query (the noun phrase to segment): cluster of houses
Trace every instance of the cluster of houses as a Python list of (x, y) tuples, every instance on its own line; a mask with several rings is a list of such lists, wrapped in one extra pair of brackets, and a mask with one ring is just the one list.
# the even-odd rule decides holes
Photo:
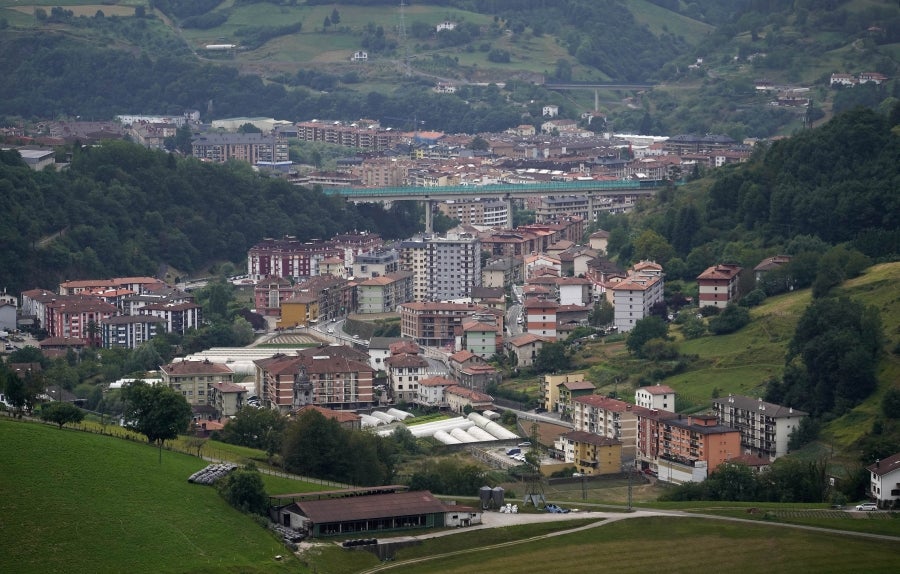
[(554, 456), (584, 475), (620, 473), (623, 468), (636, 468), (665, 482), (679, 483), (703, 481), (715, 468), (727, 461), (743, 463), (756, 470), (762, 470), (778, 457), (787, 453), (790, 435), (807, 413), (749, 397), (736, 395), (713, 399), (712, 413), (685, 415), (676, 413), (676, 390), (664, 385), (640, 387), (635, 392), (634, 403), (595, 394), (595, 388), (581, 373), (560, 375), (545, 375), (541, 388), (543, 407), (575, 425), (574, 430), (561, 434), (554, 444)]
[(889, 80), (886, 75), (876, 72), (862, 72), (856, 75), (845, 73), (832, 73), (830, 77), (830, 86), (852, 87), (857, 85), (869, 83), (880, 85)]

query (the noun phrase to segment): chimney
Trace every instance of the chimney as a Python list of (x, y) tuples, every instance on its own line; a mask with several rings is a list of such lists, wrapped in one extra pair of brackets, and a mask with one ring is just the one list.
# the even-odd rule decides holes
[(880, 468), (880, 459), (876, 459), (876, 460), (875, 464), (876, 468)]

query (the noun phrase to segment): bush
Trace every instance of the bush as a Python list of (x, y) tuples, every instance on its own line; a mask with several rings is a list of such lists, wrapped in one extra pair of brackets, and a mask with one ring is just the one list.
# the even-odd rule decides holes
[(742, 328), (750, 322), (750, 314), (747, 308), (729, 304), (721, 314), (710, 319), (709, 324), (710, 331), (717, 335), (727, 334), (737, 331)]
[(218, 491), (232, 506), (244, 512), (261, 515), (266, 515), (268, 499), (259, 471), (251, 464), (242, 469), (237, 469), (221, 480), (217, 484)]
[(766, 294), (764, 290), (760, 289), (754, 289), (742, 298), (739, 303), (741, 306), (750, 308), (762, 304), (766, 298)]

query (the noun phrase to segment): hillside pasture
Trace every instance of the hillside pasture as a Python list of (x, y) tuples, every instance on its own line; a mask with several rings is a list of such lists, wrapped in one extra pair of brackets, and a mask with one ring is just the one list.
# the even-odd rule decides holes
[(213, 488), (187, 483), (187, 477), (208, 464), (200, 459), (173, 452), (164, 452), (160, 464), (156, 448), (143, 443), (38, 424), (0, 418), (0, 449), (4, 461), (0, 492), (0, 533), (5, 545), (0, 557), (0, 571), (21, 573), (89, 571), (96, 572), (269, 572), (289, 570), (291, 560), (277, 562), (274, 555), (290, 555), (278, 540), (248, 517), (229, 506)]
[[(656, 517), (627, 519), (571, 534), (530, 541), (524, 544), (458, 554), (408, 565), (399, 564), (388, 571), (395, 573), (423, 573), (462, 574), (475, 570), (508, 574), (554, 571), (564, 566), (567, 571), (588, 572), (644, 573), (657, 570), (664, 561), (666, 573), (696, 572), (698, 560), (715, 565), (716, 570), (736, 573), (765, 571), (776, 573), (813, 572), (840, 573), (864, 570), (868, 572), (894, 572), (900, 555), (900, 545), (882, 540), (873, 540), (768, 526), (703, 519)], [(439, 540), (425, 543), (435, 545), (435, 554), (440, 554)], [(685, 551), (703, 548), (702, 553)]]

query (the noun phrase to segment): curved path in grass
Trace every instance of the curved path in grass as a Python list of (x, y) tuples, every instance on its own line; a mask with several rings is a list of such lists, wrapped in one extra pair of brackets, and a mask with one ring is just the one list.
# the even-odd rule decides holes
[[(748, 519), (702, 514), (697, 514), (680, 511), (656, 510), (638, 510), (630, 513), (612, 513), (592, 512), (587, 514), (596, 515), (598, 521), (590, 524), (518, 540), (415, 558), (383, 564), (360, 572), (360, 574), (372, 574), (398, 567), (407, 566), (433, 560), (526, 544), (539, 540), (556, 537), (591, 529), (626, 519), (664, 516), (671, 517), (700, 518), (750, 524), (757, 526), (764, 525), (802, 530), (820, 533), (850, 536), (900, 543), (900, 537), (895, 536), (820, 527), (795, 524), (762, 522)], [(485, 528), (490, 528), (513, 525), (511, 523), (485, 524), (469, 528), (441, 532), (416, 536), (417, 539), (426, 539)], [(571, 519), (584, 517), (583, 513), (562, 515), (506, 515), (523, 517), (532, 516), (552, 516), (551, 520)]]

